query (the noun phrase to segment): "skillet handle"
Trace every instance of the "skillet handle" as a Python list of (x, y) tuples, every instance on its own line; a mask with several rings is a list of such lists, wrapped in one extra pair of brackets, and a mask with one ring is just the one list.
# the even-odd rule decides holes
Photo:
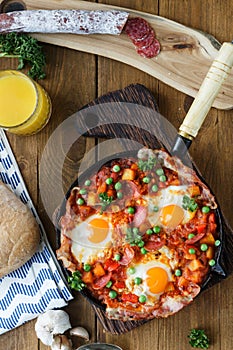
[(217, 96), (222, 85), (225, 80), (230, 72), (233, 65), (233, 42), (231, 43), (224, 43), (220, 49), (218, 55), (212, 64), (201, 86), (199, 91), (188, 112), (179, 130), (179, 134), (183, 137), (191, 140), (195, 138), (203, 122), (213, 103), (216, 96)]

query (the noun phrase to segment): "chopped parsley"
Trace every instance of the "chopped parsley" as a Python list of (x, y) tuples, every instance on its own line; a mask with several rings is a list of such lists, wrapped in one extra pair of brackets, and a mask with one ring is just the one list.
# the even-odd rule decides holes
[(152, 170), (155, 165), (156, 165), (157, 161), (157, 159), (153, 157), (149, 157), (148, 160), (144, 161), (140, 159), (138, 162), (138, 165), (139, 169), (143, 171)]
[(82, 289), (86, 287), (86, 285), (82, 280), (82, 275), (80, 271), (76, 271), (72, 273), (72, 276), (68, 276), (68, 283), (71, 288), (77, 291), (81, 291)]
[(105, 209), (106, 211), (107, 206), (113, 201), (113, 196), (107, 196), (109, 195), (105, 192), (101, 193), (100, 192), (99, 196), (101, 203), (101, 211), (102, 213)]
[(185, 210), (190, 210), (188, 211), (194, 212), (198, 207), (198, 205), (193, 198), (188, 197), (190, 196), (184, 195), (183, 199), (182, 206)]
[(192, 329), (190, 333), (190, 335), (188, 335), (189, 341), (189, 343), (192, 347), (197, 348), (204, 349), (208, 349), (209, 347), (209, 340), (204, 330), (198, 329)]
[(24, 68), (27, 63), (30, 67), (28, 74), (32, 79), (44, 79), (46, 74), (44, 70), (46, 62), (45, 60), (45, 56), (40, 45), (38, 44), (38, 40), (32, 37), (27, 34), (21, 33), (17, 33), (11, 32), (13, 33), (1, 34), (0, 37), (0, 57), (18, 58), (18, 65), (17, 69), (20, 70)]

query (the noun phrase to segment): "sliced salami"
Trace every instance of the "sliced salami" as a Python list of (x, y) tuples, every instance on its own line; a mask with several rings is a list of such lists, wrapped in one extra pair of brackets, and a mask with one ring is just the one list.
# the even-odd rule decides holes
[(119, 35), (121, 32), (127, 20), (128, 16), (127, 12), (115, 10), (109, 11), (105, 11), (99, 10), (95, 11), (73, 10), (28, 10), (26, 11), (17, 11), (9, 13), (0, 14), (0, 33), (18, 32), (39, 33), (62, 33), (85, 34), (108, 34)]
[(128, 20), (125, 27), (125, 31), (126, 33), (130, 38), (133, 42), (138, 40), (142, 40), (143, 38), (147, 36), (150, 31), (151, 27), (150, 27), (149, 23), (142, 18), (138, 17), (134, 18), (132, 18), (128, 19)]
[(153, 29), (151, 28), (149, 32), (140, 40), (136, 40), (134, 41), (132, 40), (134, 44), (138, 49), (144, 47), (146, 47), (152, 44), (152, 43), (155, 38), (155, 34)]
[(159, 42), (155, 37), (155, 33), (153, 29), (149, 24), (147, 21), (142, 18), (137, 17), (137, 18), (128, 19), (125, 27), (125, 31), (126, 33), (132, 41), (135, 46), (137, 53), (142, 56), (146, 58), (152, 58), (156, 56), (157, 56), (160, 51), (160, 46)]
[(137, 49), (137, 53), (143, 57), (148, 58), (152, 58), (158, 55), (160, 51), (160, 44), (158, 40), (154, 38), (153, 42), (148, 46), (140, 48)]

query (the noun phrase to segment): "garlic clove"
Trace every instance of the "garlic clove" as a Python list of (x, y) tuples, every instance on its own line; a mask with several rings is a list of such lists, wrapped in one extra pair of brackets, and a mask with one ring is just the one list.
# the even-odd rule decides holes
[(72, 350), (72, 344), (70, 340), (64, 335), (55, 335), (52, 342), (51, 346), (51, 350)]
[(72, 328), (69, 332), (71, 336), (77, 336), (82, 338), (86, 340), (87, 342), (90, 339), (88, 331), (84, 328), (79, 326), (77, 327)]

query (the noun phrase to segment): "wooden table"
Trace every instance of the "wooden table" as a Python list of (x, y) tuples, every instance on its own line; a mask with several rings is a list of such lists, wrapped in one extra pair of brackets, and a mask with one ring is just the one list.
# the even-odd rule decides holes
[[(43, 44), (47, 57), (47, 78), (41, 82), (52, 98), (53, 110), (51, 120), (43, 131), (34, 136), (26, 137), (20, 137), (8, 134), (9, 140), (30, 194), (46, 229), (49, 240), (53, 248), (55, 247), (55, 231), (43, 208), (40, 197), (40, 190), (38, 184), (39, 166), (42, 153), (48, 139), (51, 134), (60, 123), (83, 106), (97, 97), (110, 91), (122, 88), (132, 83), (142, 83), (151, 90), (157, 99), (160, 111), (177, 129), (181, 123), (189, 105), (189, 98), (183, 94), (146, 74), (132, 67), (109, 59), (55, 46)], [(72, 324), (86, 327), (90, 334), (92, 342), (98, 341), (117, 344), (125, 350), (186, 350), (191, 349), (188, 343), (187, 336), (191, 328), (204, 328), (208, 334), (211, 340), (210, 350), (228, 350), (232, 348), (233, 340), (233, 298), (232, 294), (233, 282), (233, 277), (231, 276), (224, 281), (202, 294), (190, 305), (174, 316), (167, 319), (153, 320), (130, 332), (122, 335), (113, 335), (104, 331), (89, 303), (80, 296), (70, 303), (66, 309), (70, 316)], [(233, 115), (231, 110), (227, 111), (212, 109), (209, 114), (198, 136), (192, 146), (190, 152), (208, 183), (216, 195), (224, 213), (229, 222), (233, 226), (232, 208), (233, 162), (232, 152), (233, 136)], [(169, 0), (149, 0), (145, 1), (137, 0), (100, 0), (99, 2), (118, 6), (122, 6), (163, 16), (189, 26), (212, 34), (221, 42), (232, 40), (232, 1), (203, 0)], [(34, 330), (35, 320), (1, 336), (0, 341), (0, 350), (7, 350), (24, 349), (22, 350), (50, 349), (37, 340)], [(76, 150), (71, 149), (68, 159), (71, 168), (81, 160), (86, 151), (95, 146), (96, 140), (82, 137)], [(17, 61), (10, 59), (0, 59), (0, 69), (15, 68)], [(76, 346), (83, 344), (82, 340), (78, 339)]]

